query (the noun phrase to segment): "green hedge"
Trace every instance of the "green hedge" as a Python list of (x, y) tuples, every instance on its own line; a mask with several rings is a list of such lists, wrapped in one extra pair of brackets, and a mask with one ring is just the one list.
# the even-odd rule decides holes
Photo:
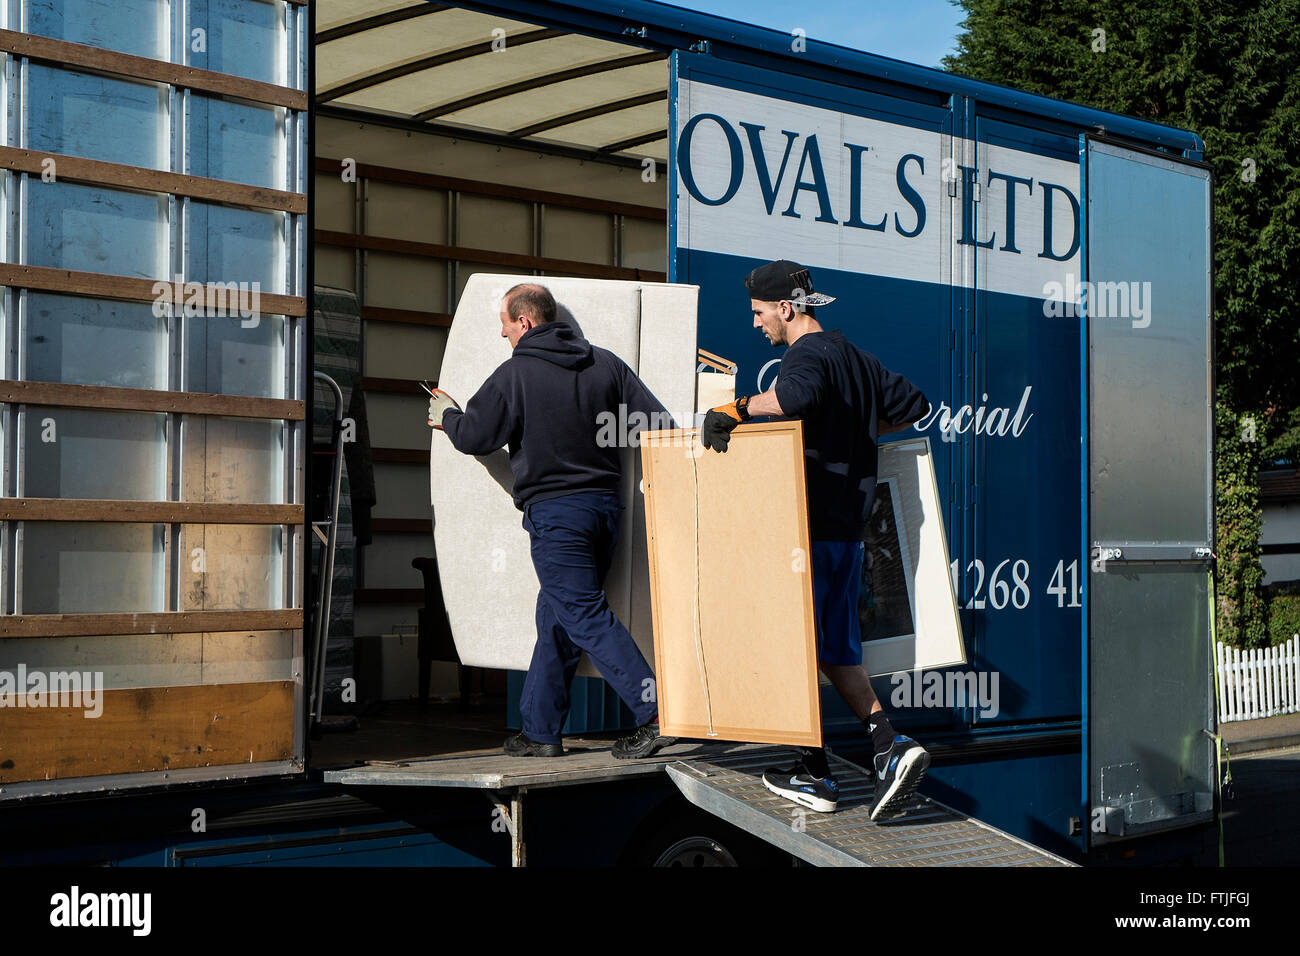
[(1268, 613), (1270, 639), (1273, 646), (1290, 640), (1292, 636), (1300, 632), (1300, 594), (1276, 594), (1270, 599)]
[[(1218, 641), (1242, 648), (1267, 646), (1269, 642), (1268, 608), (1263, 590), (1264, 573), (1260, 559), (1259, 541), (1262, 525), (1258, 475), (1266, 440), (1267, 417), (1239, 414), (1230, 408), (1221, 390), (1216, 405), (1216, 530), (1215, 551), (1218, 557), (1216, 580), (1217, 611), (1216, 624)], [(1254, 428), (1246, 427), (1253, 420)]]

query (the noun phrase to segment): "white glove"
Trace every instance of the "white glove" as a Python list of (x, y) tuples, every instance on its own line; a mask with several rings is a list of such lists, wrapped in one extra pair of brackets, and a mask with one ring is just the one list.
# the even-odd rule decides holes
[(432, 392), (428, 407), (427, 424), (432, 427), (441, 430), (443, 417), (447, 410), (452, 409), (460, 410), (460, 406), (450, 395), (443, 391), (435, 388)]

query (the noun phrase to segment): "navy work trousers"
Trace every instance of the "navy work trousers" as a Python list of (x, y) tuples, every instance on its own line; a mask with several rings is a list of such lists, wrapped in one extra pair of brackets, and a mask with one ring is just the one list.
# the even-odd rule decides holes
[(618, 544), (621, 506), (617, 492), (590, 490), (532, 502), (525, 509), (523, 526), (530, 533), (532, 558), (540, 586), (536, 612), (537, 641), (519, 702), (525, 736), (540, 743), (557, 744), (570, 704), (570, 687), (583, 650), (632, 712), (639, 727), (658, 713), (652, 671), (630, 634), (609, 607), (602, 584)]

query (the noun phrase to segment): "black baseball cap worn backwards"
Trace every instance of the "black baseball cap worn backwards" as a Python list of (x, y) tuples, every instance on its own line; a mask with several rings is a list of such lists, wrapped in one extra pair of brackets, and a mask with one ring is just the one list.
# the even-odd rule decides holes
[(787, 260), (777, 260), (754, 269), (745, 279), (745, 285), (753, 299), (770, 302), (786, 300), (797, 306), (823, 306), (835, 301), (835, 297), (815, 292), (809, 270), (794, 262)]

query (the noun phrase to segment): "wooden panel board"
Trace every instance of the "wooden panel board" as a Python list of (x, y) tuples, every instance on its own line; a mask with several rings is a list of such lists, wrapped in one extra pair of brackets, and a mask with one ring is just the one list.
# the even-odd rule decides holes
[(293, 631), (246, 631), (169, 634), (80, 636), (60, 639), (45, 637), (0, 640), (0, 671), (18, 675), (20, 666), (28, 672), (74, 671), (101, 675), (103, 689), (110, 690), (278, 681), (291, 679), (302, 666), (295, 659), (294, 645), (298, 635)]
[(8, 30), (0, 30), (0, 51), (66, 67), (81, 67), (128, 77), (166, 83), (179, 87), (235, 97), (296, 110), (307, 110), (308, 97), (306, 92), (231, 75), (56, 39)]
[(143, 501), (138, 500), (46, 498), (6, 497), (0, 500), (0, 520), (30, 521), (115, 522), (236, 524), (240, 525), (283, 524), (304, 524), (305, 506), (295, 504)]
[[(185, 304), (187, 294), (184, 286), (169, 281), (10, 263), (0, 263), (0, 285), (129, 301), (178, 303)], [(305, 316), (306, 298), (275, 293), (259, 293), (260, 313), (294, 316)], [(204, 314), (213, 314), (214, 310), (227, 308), (227, 290), (217, 289), (215, 281), (202, 284)]]
[[(91, 719), (84, 708), (71, 706), (43, 707), (9, 705), (0, 710), (0, 783), (242, 764), (291, 759), (293, 750), (294, 681), (110, 690), (102, 691), (102, 713)], [(30, 704), (34, 695), (26, 695), (25, 703)]]
[(409, 449), (376, 447), (372, 446), (372, 458), (375, 463), (396, 464), (415, 464), (427, 466), (429, 462), (429, 451), (425, 449)]
[(808, 524), (801, 422), (791, 421), (738, 426), (725, 455), (702, 449), (696, 429), (646, 433), (642, 449), (660, 723), (669, 735), (820, 747), (821, 733)]
[[(570, 208), (586, 209), (666, 224), (666, 211), (660, 208), (551, 191), (526, 188), (499, 183), (445, 176), (406, 169), (362, 163), (357, 163), (354, 170), (359, 178), (420, 186), (430, 189), (449, 190), (478, 195), (495, 196)], [(318, 172), (337, 175), (342, 167), (342, 160), (317, 156), (313, 166)]]
[(393, 378), (386, 378), (371, 376), (364, 376), (360, 378), (361, 387), (367, 392), (383, 392), (392, 394), (415, 395), (424, 395), (420, 380), (416, 380)]
[(81, 636), (123, 634), (148, 634), (211, 631), (302, 629), (303, 625), (303, 609), (297, 608), (276, 610), (233, 610), (174, 612), (40, 614), (4, 615), (0, 638)]
[(0, 379), (0, 402), (84, 408), (161, 412), (243, 418), (283, 419), (297, 421), (305, 420), (305, 401), (204, 393)]
[(89, 183), (118, 188), (135, 188), (224, 203), (285, 211), (294, 214), (305, 214), (307, 197), (303, 194), (222, 180), (180, 174), (86, 158), (12, 147), (0, 146), (0, 168), (40, 175), (44, 172), (44, 161), (49, 160), (56, 162), (58, 180)]
[(314, 235), (317, 244), (378, 251), (418, 257), (475, 263), (483, 266), (485, 270), (502, 266), (527, 270), (539, 270), (551, 274), (631, 281), (665, 282), (666, 274), (656, 271), (586, 263), (573, 260), (500, 252), (488, 249), (469, 248), (442, 244), (336, 232), (317, 229)]
[(438, 327), (450, 327), (453, 317), (447, 313), (365, 306), (361, 308), (361, 317), (368, 322), (372, 321)]

